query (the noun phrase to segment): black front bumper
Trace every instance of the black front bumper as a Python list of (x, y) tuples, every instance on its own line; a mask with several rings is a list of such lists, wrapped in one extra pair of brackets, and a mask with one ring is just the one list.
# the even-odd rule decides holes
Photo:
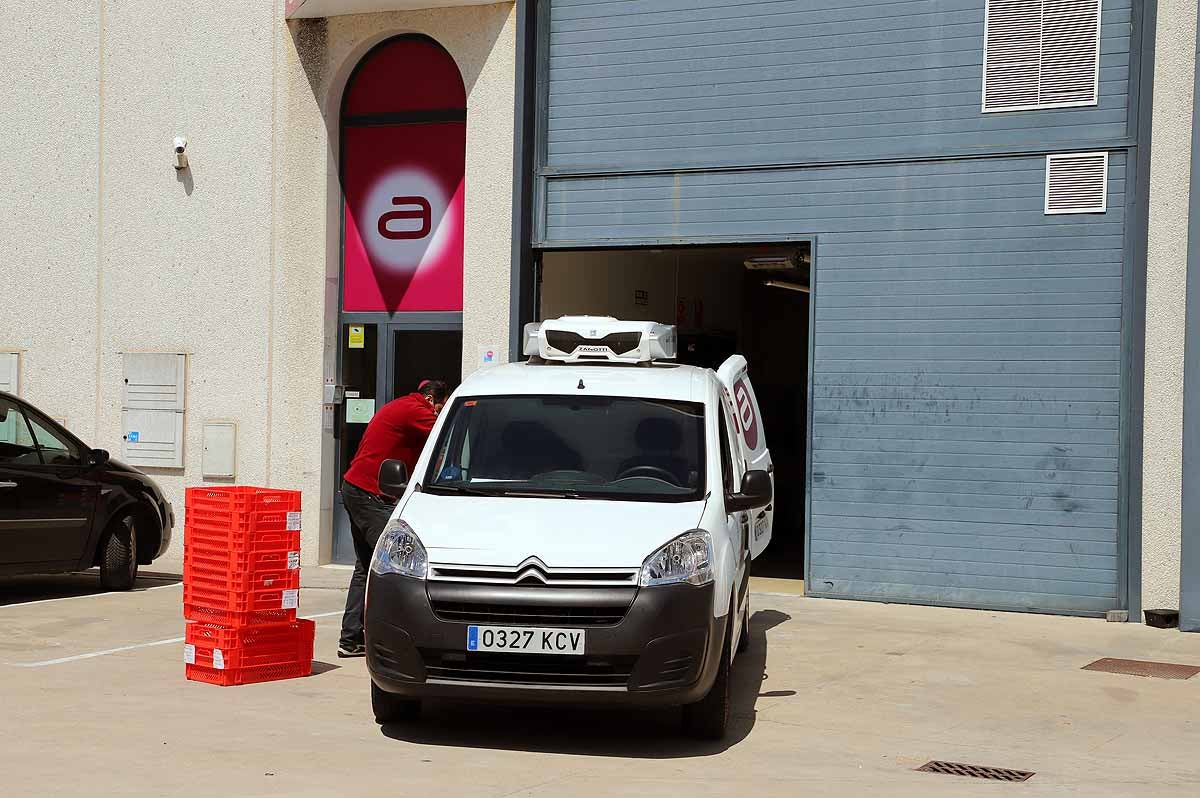
[[(444, 590), (444, 586), (399, 576), (370, 574), (365, 623), (368, 669), (375, 684), (385, 691), (413, 698), (435, 697), (519, 703), (614, 704), (645, 706), (695, 703), (707, 693), (716, 677), (728, 616), (713, 618), (713, 586), (680, 585), (630, 589), (631, 599), (618, 623), (598, 623), (594, 620), (526, 623), (480, 619), (482, 625), (584, 628), (586, 634), (584, 655), (561, 655), (467, 652), (467, 621), (446, 619), (433, 610), (429, 590)], [(527, 600), (529, 589), (497, 587), (458, 586), (456, 598), (478, 589), (477, 600), (503, 598), (507, 590)], [(537, 588), (549, 605), (561, 605), (564, 592), (578, 588)]]
[(157, 559), (163, 556), (169, 548), (172, 538), (173, 528), (175, 524), (175, 517), (172, 506), (169, 501), (163, 499), (159, 507), (160, 518), (162, 519), (162, 532), (160, 538), (158, 550), (154, 555), (152, 559)]

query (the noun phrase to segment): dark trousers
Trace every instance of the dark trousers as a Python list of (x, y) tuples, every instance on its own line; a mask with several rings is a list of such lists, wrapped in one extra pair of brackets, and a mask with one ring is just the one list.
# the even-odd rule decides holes
[(361, 645), (364, 641), (364, 622), (365, 594), (368, 571), (375, 546), (395, 507), (393, 502), (344, 481), (342, 485), (342, 498), (351, 523), (351, 533), (356, 556), (355, 566), (349, 586), (339, 642), (344, 645)]

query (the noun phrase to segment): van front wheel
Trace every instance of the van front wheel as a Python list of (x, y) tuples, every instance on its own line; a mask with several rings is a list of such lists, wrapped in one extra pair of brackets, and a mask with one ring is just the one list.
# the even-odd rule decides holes
[(709, 692), (699, 702), (683, 706), (683, 728), (686, 734), (699, 739), (718, 740), (725, 736), (731, 711), (731, 639), (733, 630), (732, 617), (727, 624), (717, 676)]

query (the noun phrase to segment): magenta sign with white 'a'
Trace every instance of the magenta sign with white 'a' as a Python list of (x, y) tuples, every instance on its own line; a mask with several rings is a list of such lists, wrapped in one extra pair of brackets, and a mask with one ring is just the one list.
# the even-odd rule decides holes
[(734, 385), (734, 398), (741, 428), (744, 439), (749, 450), (754, 451), (758, 448), (759, 434), (759, 425), (754, 409), (754, 403), (744, 379), (740, 379)]
[(463, 289), (466, 104), (465, 88), (454, 59), (436, 42), (424, 36), (400, 35), (378, 45), (360, 62), (348, 86), (342, 109), (342, 187), (344, 195), (342, 309), (349, 312), (391, 312), (461, 311)]
[(453, 123), (349, 128), (345, 130), (346, 145), (355, 153), (345, 161), (344, 182), (346, 201), (343, 308), (347, 311), (458, 311), (462, 310), (465, 125)]

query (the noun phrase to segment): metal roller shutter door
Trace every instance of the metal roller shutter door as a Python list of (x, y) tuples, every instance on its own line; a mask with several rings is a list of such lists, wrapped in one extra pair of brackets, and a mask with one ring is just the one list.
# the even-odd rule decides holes
[(627, 2), (551, 0), (544, 168), (535, 243), (551, 247), (815, 238), (812, 482), (808, 592), (814, 595), (1094, 614), (1120, 606), (1118, 512), (1122, 367), (1121, 344), (1127, 156), (1121, 149), (1110, 153), (1105, 214), (1045, 215), (1045, 158), (1033, 156), (738, 170), (737, 166), (817, 159), (894, 158), (970, 146), (1005, 146), (1032, 139), (1047, 144), (1122, 137), (1127, 127), (1129, 0), (1104, 0), (1098, 106), (1026, 115), (979, 113), (983, 2), (862, 3), (835, 10), (819, 2)]

